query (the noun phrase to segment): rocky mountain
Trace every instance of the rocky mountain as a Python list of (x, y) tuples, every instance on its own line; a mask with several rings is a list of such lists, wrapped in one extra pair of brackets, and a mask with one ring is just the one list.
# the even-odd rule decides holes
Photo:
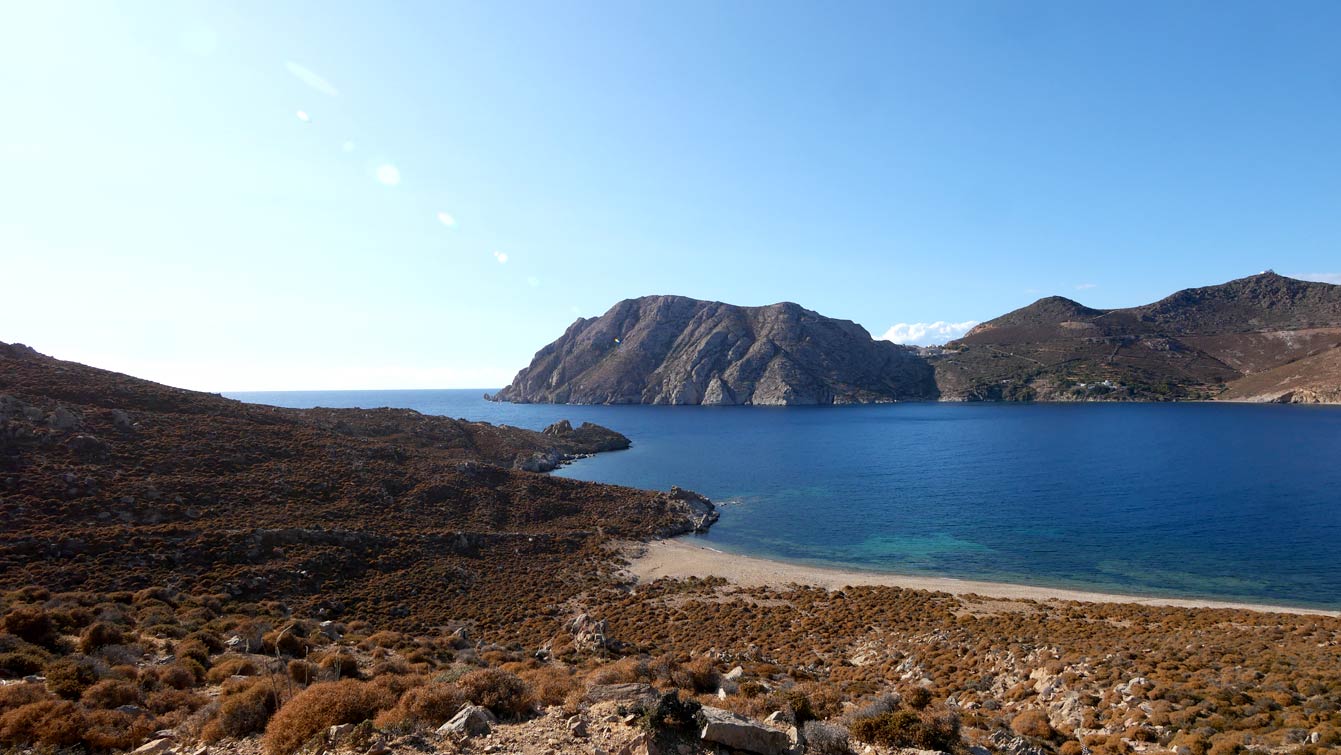
[(932, 357), (940, 394), (948, 400), (1148, 400), (1201, 399), (1316, 401), (1337, 401), (1341, 338), (1341, 286), (1296, 280), (1268, 272), (1219, 285), (1183, 290), (1152, 304), (1124, 309), (1095, 310), (1063, 297), (1050, 297), (980, 325)]
[(873, 339), (865, 329), (852, 322), (828, 318), (792, 303), (745, 307), (675, 296), (651, 296), (621, 301), (600, 317), (577, 320), (560, 338), (539, 351), (529, 366), (519, 372), (512, 384), (490, 398), (521, 403), (763, 405), (808, 405), (888, 402), (937, 396), (932, 367), (911, 348)]

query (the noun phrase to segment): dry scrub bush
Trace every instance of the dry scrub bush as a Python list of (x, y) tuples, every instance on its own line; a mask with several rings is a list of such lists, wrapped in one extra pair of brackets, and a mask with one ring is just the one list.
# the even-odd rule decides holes
[(651, 681), (654, 677), (646, 660), (634, 657), (626, 657), (614, 662), (603, 665), (589, 674), (586, 681), (590, 685), (601, 685)]
[(0, 742), (13, 745), (32, 744), (60, 747), (78, 744), (86, 725), (85, 717), (79, 707), (68, 701), (48, 699), (21, 706), (0, 716)]
[(533, 708), (531, 692), (525, 683), (515, 675), (498, 669), (489, 668), (476, 670), (466, 674), (457, 681), (457, 685), (467, 699), (473, 703), (486, 707), (499, 716), (521, 717)]
[(207, 742), (214, 742), (226, 738), (238, 738), (262, 731), (279, 705), (278, 695), (283, 688), (282, 681), (274, 679), (253, 679), (232, 687), (226, 686), (224, 690), (225, 695), (221, 701), (217, 711), (201, 730), (200, 737)]
[(953, 751), (960, 743), (959, 721), (957, 717), (950, 713), (935, 715), (927, 711), (919, 713), (911, 710), (897, 710), (866, 718), (860, 718), (854, 721), (851, 728), (852, 735), (863, 742), (891, 748), (914, 748), (930, 750)]
[(332, 726), (348, 723), (359, 723), (372, 718), (395, 703), (394, 697), (385, 690), (369, 683), (347, 679), (342, 681), (319, 683), (301, 692), (285, 704), (274, 716), (265, 732), (264, 747), (268, 755), (289, 755), (313, 737)]
[(80, 701), (86, 708), (110, 710), (125, 705), (137, 705), (143, 702), (139, 686), (121, 680), (105, 679), (87, 688), (83, 693)]
[(316, 681), (318, 670), (316, 665), (304, 660), (294, 659), (288, 662), (286, 670), (291, 679), (300, 684), (307, 685)]
[(318, 666), (324, 679), (335, 681), (346, 679), (360, 679), (360, 674), (357, 661), (352, 654), (339, 651), (323, 654), (318, 661)]
[(129, 750), (147, 739), (156, 729), (156, 723), (152, 717), (134, 715), (113, 710), (94, 710), (85, 715), (85, 729), (82, 735), (83, 742), (90, 749), (96, 751)]
[(107, 646), (128, 644), (131, 640), (120, 628), (110, 623), (100, 621), (87, 626), (80, 635), (78, 643), (79, 652), (90, 654)]
[(817, 721), (809, 721), (804, 724), (803, 729), (807, 752), (816, 755), (850, 755), (851, 751), (848, 731), (841, 726)]
[(77, 700), (89, 686), (98, 681), (99, 676), (93, 662), (86, 658), (72, 658), (68, 657), (52, 663), (45, 668), (44, 673), (48, 688), (57, 695), (68, 700)]
[(21, 605), (14, 608), (0, 620), (0, 628), (7, 632), (16, 636), (29, 643), (51, 649), (58, 649), (59, 639), (55, 625), (47, 611), (39, 606)]
[(539, 705), (548, 706), (563, 704), (572, 693), (581, 687), (570, 669), (565, 667), (551, 665), (538, 668), (522, 670), (518, 674), (520, 678), (531, 691), (534, 702)]
[(1043, 711), (1036, 709), (1029, 709), (1020, 713), (1013, 718), (1010, 725), (1012, 730), (1018, 735), (1040, 739), (1050, 739), (1055, 733), (1049, 722), (1048, 718)]
[(235, 676), (256, 676), (260, 671), (254, 661), (248, 657), (236, 656), (223, 656), (216, 660), (206, 677), (211, 684), (220, 684)]
[(410, 731), (420, 728), (435, 728), (446, 722), (460, 710), (466, 702), (464, 694), (454, 684), (432, 683), (423, 686), (412, 688), (406, 691), (395, 706), (379, 714), (374, 720), (374, 725), (379, 729), (391, 729)]

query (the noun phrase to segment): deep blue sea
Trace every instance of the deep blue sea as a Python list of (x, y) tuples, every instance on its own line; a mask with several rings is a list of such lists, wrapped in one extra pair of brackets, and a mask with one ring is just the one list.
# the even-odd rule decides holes
[(555, 473), (566, 477), (659, 489), (675, 484), (704, 493), (723, 506), (721, 520), (704, 539), (721, 550), (814, 564), (1136, 594), (1197, 597), (1341, 609), (1341, 407), (1204, 404), (909, 404), (814, 408), (500, 405), (482, 400), (482, 390), (242, 393), (227, 395), (246, 401), (293, 407), (408, 407), (427, 413), (540, 429), (557, 419), (598, 422), (630, 436), (634, 448), (582, 460)]

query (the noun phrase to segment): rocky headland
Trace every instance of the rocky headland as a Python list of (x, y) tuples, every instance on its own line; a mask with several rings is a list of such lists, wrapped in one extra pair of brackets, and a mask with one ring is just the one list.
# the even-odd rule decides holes
[(622, 301), (598, 318), (579, 319), (556, 341), (543, 348), (510, 385), (491, 397), (496, 400), (524, 403), (723, 405), (810, 405), (889, 402), (935, 396), (934, 370), (911, 349), (875, 339), (858, 324), (822, 316), (790, 302), (750, 308), (674, 296), (652, 296)]

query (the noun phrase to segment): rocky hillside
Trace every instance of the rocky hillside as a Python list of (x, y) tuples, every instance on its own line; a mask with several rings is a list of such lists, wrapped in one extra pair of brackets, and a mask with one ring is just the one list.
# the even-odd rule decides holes
[(491, 398), (522, 403), (761, 405), (803, 405), (888, 402), (936, 397), (932, 368), (911, 349), (871, 338), (868, 332), (856, 323), (828, 318), (789, 302), (761, 307), (742, 307), (675, 296), (653, 296), (621, 301), (599, 318), (579, 319), (560, 338), (542, 349), (510, 385)]
[[(22, 345), (0, 344), (0, 522), (0, 587), (37, 583), (48, 589), (134, 590), (157, 585), (224, 594), (242, 600), (279, 599), (332, 619), (350, 610), (398, 625), (424, 627), (454, 618), (521, 632), (521, 621), (545, 621), (529, 601), (536, 595), (558, 600), (597, 576), (606, 560), (600, 545), (608, 537), (642, 538), (692, 529), (711, 518), (711, 505), (686, 492), (658, 493), (558, 479), (525, 471), (551, 468), (569, 456), (628, 446), (627, 438), (600, 427), (561, 422), (542, 433), (390, 409), (284, 409), (237, 402), (46, 357)], [(509, 597), (502, 612), (480, 600), (485, 595)]]
[(1245, 400), (1334, 401), (1337, 393), (1336, 355), (1325, 355), (1341, 345), (1341, 286), (1295, 280), (1269, 272), (1218, 285), (1181, 291), (1153, 304), (1124, 309), (1096, 310), (1062, 297), (1047, 298), (976, 327), (933, 359), (942, 398), (962, 400), (1165, 400), (1223, 398)]

